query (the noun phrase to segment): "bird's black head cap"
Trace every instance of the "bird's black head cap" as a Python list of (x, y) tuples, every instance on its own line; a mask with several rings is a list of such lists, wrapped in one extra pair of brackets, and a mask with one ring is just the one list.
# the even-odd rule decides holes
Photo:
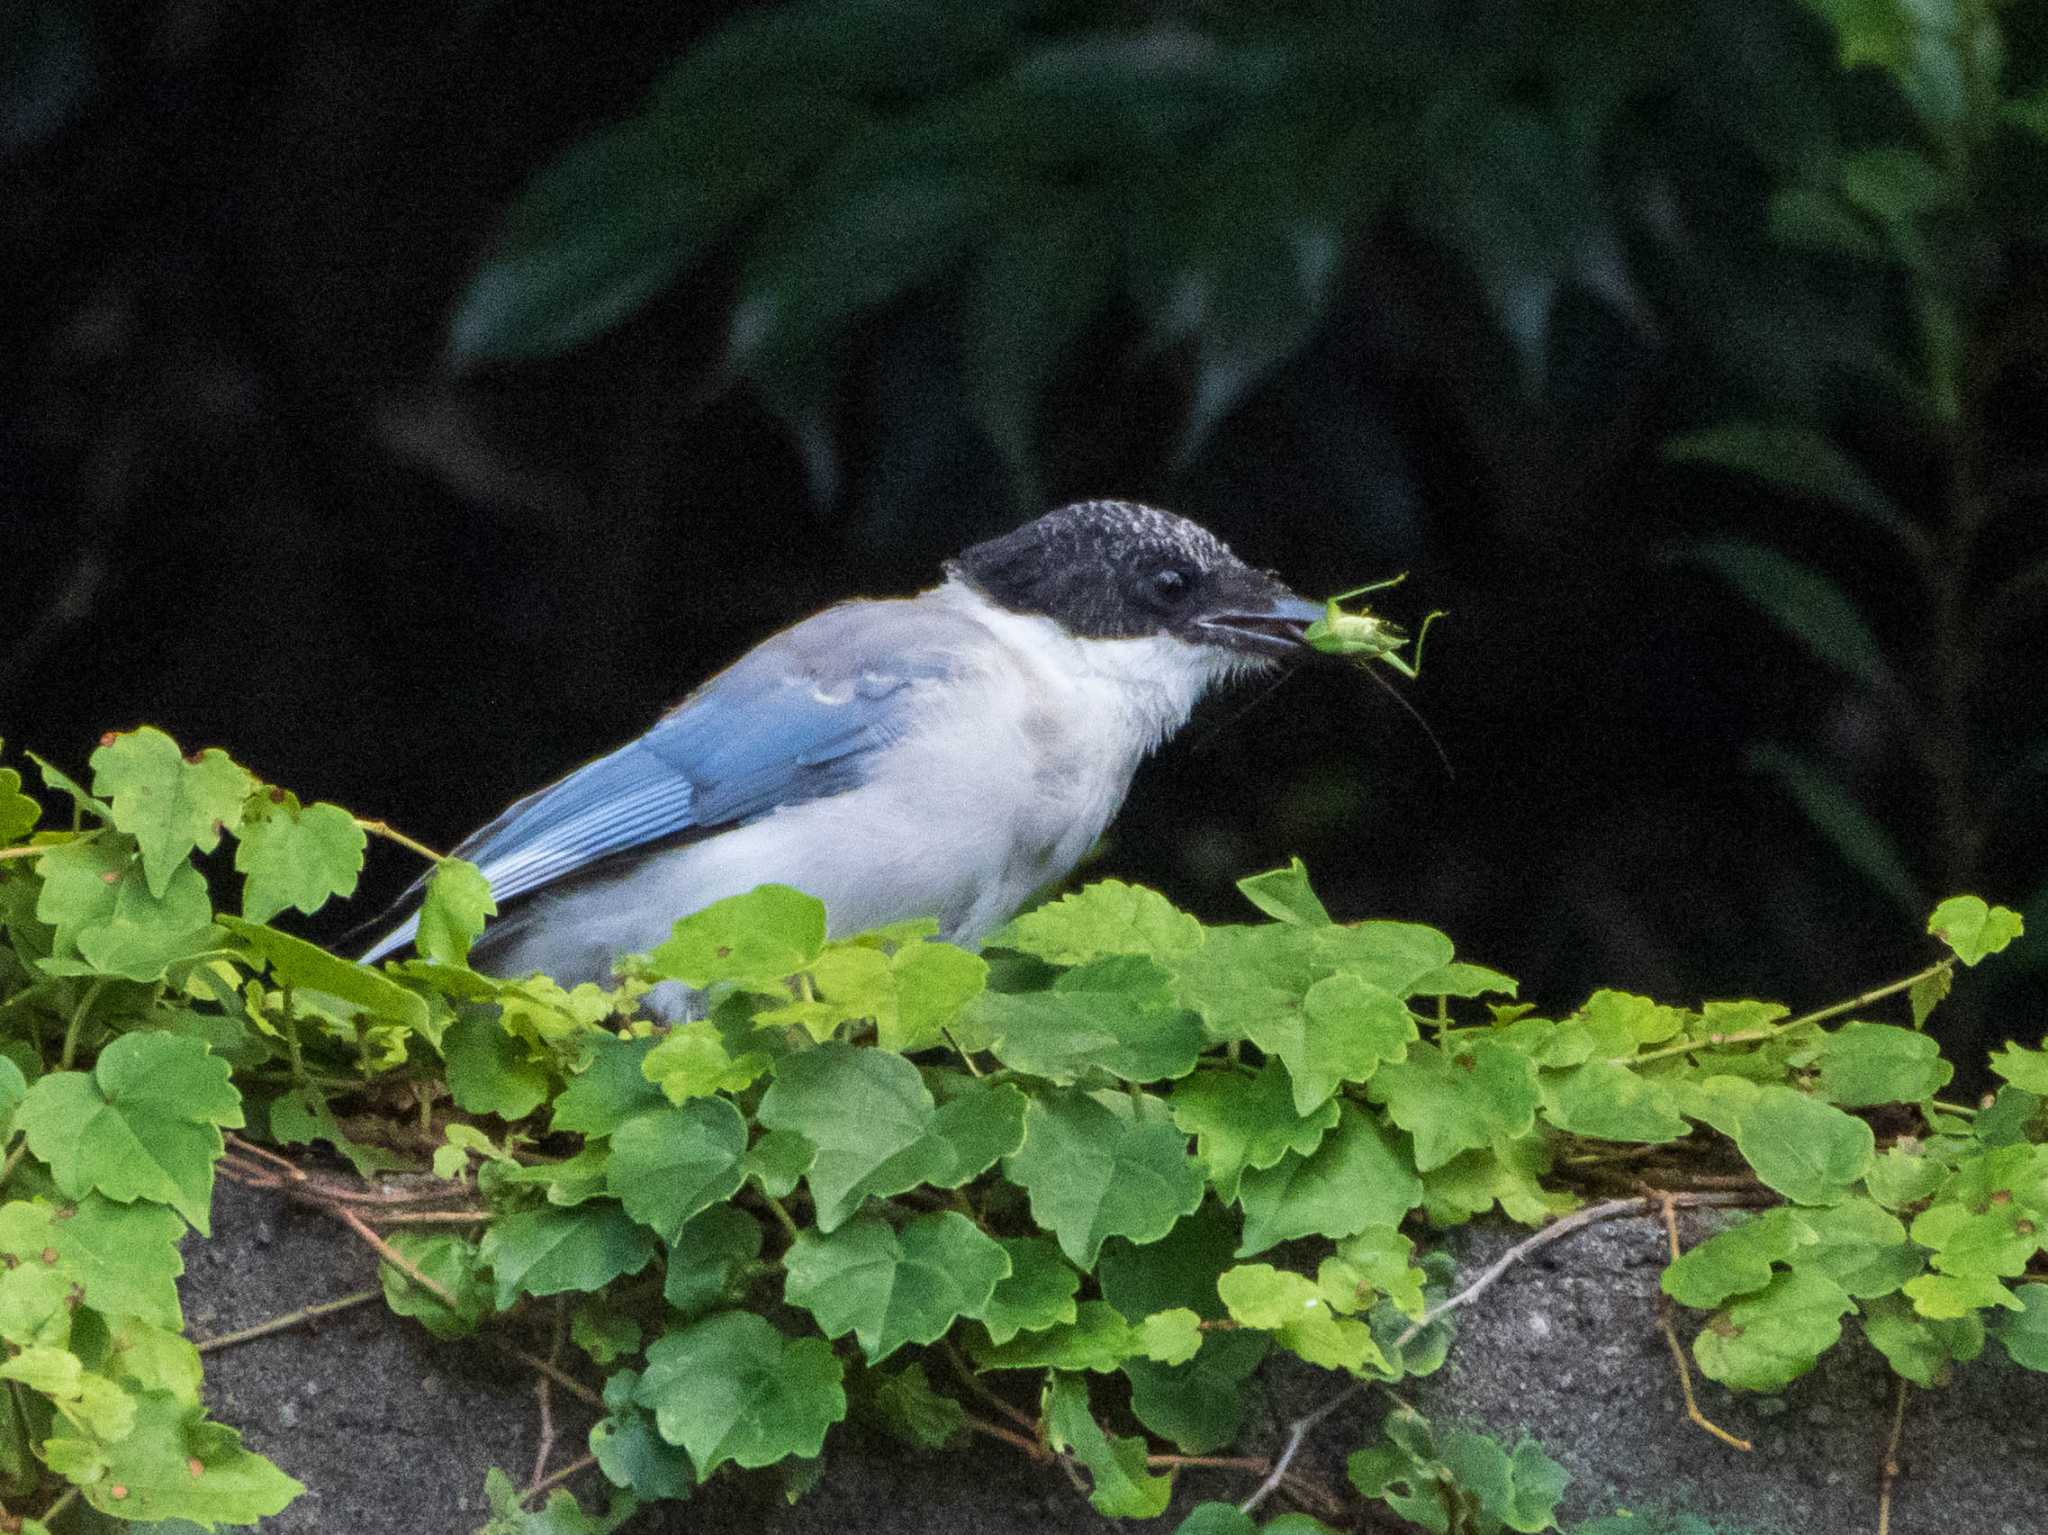
[(1134, 502), (1097, 500), (1063, 506), (1007, 534), (970, 547), (946, 567), (1004, 609), (1050, 617), (1079, 638), (1114, 639), (1166, 634), (1255, 654), (1285, 654), (1298, 648), (1301, 631), (1321, 611), (1297, 598), (1273, 577), (1244, 565), (1215, 535), (1183, 517)]

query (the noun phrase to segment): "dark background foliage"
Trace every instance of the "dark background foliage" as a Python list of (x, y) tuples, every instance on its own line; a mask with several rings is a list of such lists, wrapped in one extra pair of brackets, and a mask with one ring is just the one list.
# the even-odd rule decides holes
[(1334, 665), (1223, 702), (1147, 771), (1094, 871), (1147, 881), (1212, 920), (1239, 911), (1231, 879), (1300, 852), (1335, 912), (1423, 919), (1560, 1007), (1597, 982), (1665, 993), (1827, 999), (1915, 964), (1926, 909), (1958, 887), (2027, 907), (2037, 933), (2005, 987), (1942, 1016), (1996, 1035), (2037, 1032), (2048, 921), (2040, 607), (2048, 333), (2048, 35), (2038, 6), (1949, 0), (1287, 4), (799, 0), (791, 6), (461, 3), (375, 8), (201, 0), (26, 0), (0, 21), (0, 258), (10, 275), (0, 407), (1, 729), (74, 768), (102, 729), (144, 721), (230, 749), (267, 776), (448, 845), (510, 798), (618, 741), (752, 641), (840, 595), (915, 590), (950, 552), (1061, 499), (1113, 493), (1170, 504), (1313, 594), (1410, 569), (1388, 612), (1448, 608), (1413, 699), (1456, 768), (1377, 689)]

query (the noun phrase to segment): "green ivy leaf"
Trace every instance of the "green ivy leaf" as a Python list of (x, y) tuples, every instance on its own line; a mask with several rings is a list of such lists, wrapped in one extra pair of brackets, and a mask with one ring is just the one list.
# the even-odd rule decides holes
[(702, 1211), (685, 1224), (668, 1250), (663, 1294), (667, 1304), (687, 1317), (714, 1308), (728, 1297), (744, 1267), (758, 1258), (764, 1241), (760, 1223), (745, 1211), (727, 1203)]
[(1991, 1330), (2016, 1363), (2031, 1370), (2048, 1372), (2048, 1284), (2031, 1283), (2018, 1286), (2013, 1295), (2020, 1305), (2019, 1313), (1998, 1319)]
[(610, 1303), (607, 1297), (593, 1296), (580, 1303), (572, 1314), (569, 1331), (571, 1341), (599, 1365), (607, 1365), (638, 1352), (643, 1340), (641, 1325), (633, 1317)]
[(486, 920), (499, 911), (487, 880), (475, 865), (459, 858), (446, 856), (437, 863), (426, 878), (415, 945), (422, 958), (447, 965), (465, 965), (472, 945), (483, 932)]
[(1121, 1368), (1131, 1382), (1131, 1409), (1138, 1420), (1153, 1432), (1174, 1442), (1183, 1453), (1204, 1455), (1236, 1440), (1251, 1404), (1247, 1383), (1271, 1349), (1270, 1336), (1252, 1329), (1209, 1334), (1200, 1352), (1186, 1364), (1166, 1365), (1139, 1358), (1126, 1359)]
[(452, 1310), (431, 1292), (413, 1282), (388, 1261), (379, 1264), (379, 1275), (388, 1307), (397, 1314), (415, 1318), (436, 1338), (446, 1339), (474, 1334), (491, 1308), (491, 1287), (481, 1274), (477, 1245), (463, 1238), (447, 1234), (429, 1235), (403, 1231), (391, 1234), (390, 1245), (425, 1275), (454, 1297), (457, 1306)]
[(240, 1095), (230, 1082), (231, 1068), (196, 1041), (160, 1032), (121, 1035), (103, 1050), (91, 1073), (56, 1071), (37, 1080), (15, 1115), (33, 1153), (49, 1164), (60, 1191), (75, 1199), (95, 1190), (119, 1203), (145, 1198), (173, 1206), (203, 1235), (210, 1234), (209, 1215), (214, 1163), (224, 1151), (223, 1129), (243, 1126)]
[(960, 1403), (934, 1390), (921, 1363), (913, 1362), (896, 1372), (877, 1372), (870, 1398), (885, 1428), (907, 1443), (922, 1450), (944, 1449), (967, 1433), (968, 1415)]
[(1995, 1306), (2010, 1310), (2023, 1310), (2023, 1305), (2010, 1290), (1995, 1279), (1980, 1274), (1958, 1275), (1927, 1273), (1906, 1282), (1902, 1288), (1919, 1314), (1931, 1320), (1953, 1320), (1968, 1317), (1974, 1312)]
[(1908, 994), (1913, 1027), (1921, 1029), (1938, 1004), (1947, 997), (1953, 986), (1953, 967), (1943, 966), (1924, 976), (1910, 987)]
[(830, 1043), (781, 1058), (756, 1114), (763, 1127), (798, 1134), (818, 1149), (807, 1176), (819, 1230), (828, 1233), (844, 1223), (868, 1197), (886, 1197), (954, 1175), (961, 1163), (953, 1144), (936, 1131), (937, 1106), (913, 1064), (889, 1052)]
[(1067, 1085), (1099, 1068), (1127, 1081), (1146, 1082), (1185, 1076), (1192, 1070), (1204, 1040), (1198, 1018), (1178, 1007), (1168, 974), (1143, 956), (1120, 955), (1087, 962), (1062, 974), (1048, 992), (983, 993), (974, 1014), (997, 1057), (1012, 1069)]
[(1453, 1054), (1425, 1042), (1411, 1047), (1406, 1060), (1381, 1067), (1367, 1087), (1370, 1097), (1387, 1105), (1390, 1120), (1416, 1137), (1415, 1168), (1424, 1172), (1444, 1165), (1460, 1152), (1489, 1146), (1496, 1136), (1522, 1137), (1531, 1130), (1540, 1101), (1534, 1064), (1525, 1056), (1504, 1046), (1481, 1040), (1461, 1044)]
[(1119, 1236), (1104, 1243), (1094, 1274), (1102, 1296), (1135, 1325), (1157, 1312), (1185, 1308), (1206, 1319), (1225, 1315), (1215, 1284), (1220, 1273), (1231, 1265), (1241, 1225), (1229, 1212), (1211, 1200), (1177, 1223), (1163, 1239), (1139, 1245)]
[(1371, 1226), (1396, 1226), (1423, 1197), (1423, 1186), (1403, 1156), (1372, 1116), (1348, 1103), (1341, 1107), (1339, 1123), (1307, 1158), (1289, 1151), (1272, 1168), (1247, 1172), (1240, 1182), (1239, 1201), (1246, 1217), (1238, 1256), (1249, 1256), (1281, 1242), (1312, 1234), (1343, 1238)]
[(349, 897), (356, 890), (368, 837), (346, 810), (327, 802), (301, 808), (296, 799), (273, 790), (269, 796), (259, 793), (251, 798), (236, 831), (235, 869), (245, 876), (241, 915), (251, 922), (265, 922), (289, 907), (311, 916), (333, 896)]
[(1817, 1239), (1809, 1226), (1791, 1208), (1781, 1207), (1744, 1219), (1687, 1250), (1664, 1270), (1659, 1283), (1665, 1293), (1686, 1306), (1702, 1309), (1718, 1307), (1732, 1297), (1762, 1291), (1772, 1280), (1775, 1265), (1788, 1263), (1802, 1247), (1814, 1245)]
[(118, 735), (91, 755), (94, 793), (108, 800), (114, 825), (135, 838), (140, 846), (149, 895), (162, 899), (173, 877), (193, 851), (210, 852), (218, 847), (223, 830), (240, 822), (244, 802), (257, 786), (253, 778), (218, 749), (208, 749), (188, 760), (169, 736), (151, 726)]
[(606, 1032), (589, 1035), (581, 1070), (571, 1078), (552, 1105), (550, 1128), (554, 1133), (574, 1132), (593, 1137), (607, 1136), (627, 1120), (646, 1110), (659, 1108), (667, 1101), (657, 1083), (645, 1074), (644, 1064), (657, 1045), (655, 1037), (627, 1039)]
[[(202, 1408), (181, 1402), (168, 1392), (145, 1392), (137, 1396), (134, 1425), (119, 1442), (103, 1447), (104, 1471), (84, 1489), (87, 1501), (102, 1513), (128, 1520), (157, 1521), (183, 1518), (210, 1530), (218, 1524), (249, 1524), (278, 1513), (305, 1489), (265, 1459), (243, 1448), (237, 1431), (206, 1420)], [(66, 1431), (53, 1436), (52, 1445), (68, 1441), (90, 1450)]]
[(1932, 1265), (1947, 1274), (2015, 1278), (2023, 1274), (2044, 1240), (2037, 1219), (2009, 1199), (1977, 1209), (1946, 1200), (1917, 1215), (1912, 1224), (1913, 1241), (1934, 1251)]
[(1332, 920), (1311, 886), (1305, 865), (1295, 856), (1286, 868), (1273, 870), (1239, 880), (1236, 887), (1254, 906), (1276, 921), (1314, 927), (1331, 925)]
[(606, 1189), (621, 1201), (627, 1213), (673, 1244), (690, 1218), (730, 1198), (741, 1187), (747, 1140), (746, 1122), (734, 1103), (722, 1098), (694, 1098), (680, 1106), (647, 1111), (621, 1124), (611, 1136), (612, 1155), (606, 1174)]
[(1048, 1436), (1055, 1449), (1070, 1450), (1088, 1471), (1093, 1484), (1091, 1502), (1098, 1512), (1109, 1518), (1154, 1518), (1163, 1513), (1172, 1494), (1172, 1477), (1151, 1475), (1146, 1468), (1146, 1445), (1140, 1437), (1113, 1437), (1105, 1434), (1090, 1412), (1086, 1382), (1079, 1376), (1055, 1373), (1046, 1389), (1043, 1413)]
[(877, 1043), (884, 1049), (906, 1054), (942, 1043), (943, 1032), (972, 1001), (987, 990), (988, 963), (979, 956), (949, 944), (925, 941), (904, 942), (890, 960), (895, 1005), (878, 1020)]
[(1993, 1052), (1990, 1061), (1991, 1069), (2016, 1087), (2048, 1097), (2048, 1052), (2041, 1049), (2027, 1049), (2009, 1041), (1999, 1051)]
[(1009, 1274), (998, 1282), (982, 1314), (982, 1323), (994, 1343), (1000, 1346), (1023, 1331), (1040, 1331), (1077, 1320), (1076, 1296), (1081, 1277), (1064, 1259), (1055, 1240), (1042, 1234), (999, 1239), (1010, 1262)]
[(1327, 1099), (1305, 1118), (1296, 1114), (1290, 1078), (1279, 1062), (1268, 1062), (1253, 1075), (1227, 1070), (1198, 1071), (1176, 1084), (1170, 1102), (1175, 1124), (1196, 1137), (1197, 1150), (1221, 1199), (1235, 1201), (1243, 1173), (1275, 1167), (1289, 1152), (1301, 1157), (1311, 1155), (1340, 1116), (1336, 1098)]
[(829, 1234), (801, 1231), (785, 1256), (787, 1301), (810, 1312), (827, 1338), (854, 1332), (869, 1363), (874, 1365), (907, 1344), (929, 1344), (944, 1336), (958, 1317), (981, 1315), (1010, 1266), (1005, 1250), (962, 1215), (949, 1211), (917, 1216), (897, 1229), (873, 1217), (858, 1217)]
[(1794, 1268), (1810, 1268), (1836, 1281), (1853, 1299), (1866, 1300), (1891, 1294), (1924, 1269), (1923, 1256), (1908, 1245), (1906, 1229), (1896, 1217), (1867, 1198), (1852, 1198), (1839, 1205), (1801, 1210), (1797, 1219), (1814, 1234), (1815, 1243), (1798, 1248), (1789, 1260)]
[(187, 1227), (169, 1206), (144, 1201), (120, 1205), (94, 1193), (78, 1201), (61, 1220), (57, 1209), (42, 1201), (13, 1201), (0, 1208), (0, 1251), (13, 1261), (9, 1277), (41, 1268), (47, 1251), (57, 1253), (56, 1272), (66, 1284), (82, 1286), (86, 1304), (108, 1316), (133, 1316), (157, 1326), (178, 1330), (183, 1324), (175, 1280), (184, 1270), (178, 1247)]
[(825, 950), (826, 920), (823, 903), (787, 885), (767, 884), (745, 894), (718, 901), (677, 922), (670, 938), (651, 953), (651, 973), (701, 990), (718, 981), (779, 991), (786, 977), (809, 970)]
[(41, 807), (35, 799), (20, 792), (22, 780), (17, 770), (0, 767), (0, 844), (14, 843), (26, 837), (40, 819)]
[(1665, 1143), (1684, 1136), (1689, 1128), (1669, 1087), (1607, 1060), (1590, 1060), (1559, 1073), (1545, 1073), (1539, 1080), (1545, 1117), (1559, 1129), (1587, 1138), (1639, 1143)]
[(1818, 1096), (1845, 1108), (1867, 1107), (1890, 1102), (1916, 1103), (1934, 1095), (1952, 1079), (1954, 1067), (1940, 1058), (1939, 1042), (1927, 1035), (1892, 1025), (1852, 1022), (1825, 1037), (1819, 1062)]
[(1296, 1108), (1304, 1117), (1331, 1096), (1341, 1083), (1367, 1081), (1382, 1064), (1403, 1062), (1419, 1031), (1406, 1005), (1394, 992), (1346, 971), (1315, 981), (1302, 996), (1299, 1009), (1270, 1014), (1247, 1029), (1252, 1042), (1287, 1065)]
[(1973, 1359), (1982, 1349), (1986, 1334), (1983, 1325), (1974, 1314), (1958, 1320), (1934, 1321), (1917, 1316), (1910, 1305), (1897, 1295), (1870, 1299), (1862, 1306), (1865, 1335), (1899, 1375), (1927, 1389), (1947, 1383), (1953, 1363)]
[(975, 1348), (974, 1361), (981, 1370), (1030, 1369), (1057, 1369), (1105, 1373), (1116, 1370), (1123, 1361), (1142, 1351), (1130, 1325), (1114, 1307), (1101, 1300), (1081, 1301), (1073, 1320), (1040, 1330), (1021, 1333), (1005, 1343)]
[(1873, 1132), (1867, 1123), (1785, 1086), (1769, 1086), (1744, 1110), (1735, 1137), (1736, 1145), (1762, 1182), (1800, 1205), (1837, 1203), (1870, 1168), (1875, 1156)]
[(527, 1510), (525, 1495), (499, 1467), (491, 1466), (485, 1474), (484, 1492), (493, 1517), (476, 1535), (611, 1535), (639, 1511), (638, 1498), (624, 1491), (613, 1497), (602, 1515), (588, 1514), (570, 1493), (560, 1487), (551, 1492), (540, 1511)]
[(686, 1498), (696, 1482), (685, 1452), (661, 1438), (651, 1413), (634, 1401), (641, 1377), (637, 1370), (616, 1370), (606, 1381), (603, 1396), (608, 1415), (592, 1427), (588, 1442), (604, 1475), (614, 1485), (649, 1500)]
[(752, 1179), (769, 1197), (785, 1198), (815, 1163), (818, 1149), (802, 1136), (791, 1131), (765, 1131), (748, 1149), (744, 1164), (745, 1176)]
[(749, 1312), (724, 1312), (672, 1329), (648, 1348), (648, 1365), (634, 1393), (635, 1402), (654, 1411), (662, 1438), (687, 1450), (700, 1482), (727, 1461), (749, 1468), (768, 1466), (790, 1456), (816, 1457), (829, 1427), (846, 1415), (843, 1372), (828, 1343), (819, 1338), (787, 1339), (762, 1317)]
[(493, 1271), (498, 1310), (509, 1310), (521, 1293), (536, 1295), (596, 1291), (620, 1276), (639, 1273), (654, 1256), (654, 1236), (611, 1200), (593, 1200), (568, 1208), (550, 1207), (501, 1215), (492, 1222), (481, 1242), (480, 1260)]
[(1821, 433), (1808, 427), (1777, 423), (1735, 423), (1670, 439), (1664, 446), (1665, 457), (1678, 462), (1702, 462), (1752, 475), (1797, 496), (1845, 507), (1917, 547), (1919, 541), (1906, 518), (1869, 476)]
[(1139, 955), (1161, 958), (1201, 948), (1205, 938), (1201, 924), (1152, 890), (1107, 879), (1022, 914), (988, 940), (989, 946), (1016, 949), (1056, 965), (1073, 966), (1114, 955)]
[(195, 867), (180, 862), (167, 876), (159, 893), (151, 893), (132, 841), (107, 831), (50, 848), (38, 861), (42, 884), (35, 910), (36, 918), (54, 929), (52, 954), (41, 967), (56, 974), (74, 952), (95, 970), (140, 982), (160, 979), (170, 965), (219, 947), (220, 932), (210, 925), (213, 915), (204, 876)]
[(1948, 1170), (1938, 1161), (1902, 1144), (1895, 1144), (1875, 1158), (1866, 1175), (1866, 1188), (1878, 1203), (1895, 1211), (1919, 1204), (1933, 1196)]
[(1034, 1220), (1057, 1236), (1066, 1255), (1081, 1268), (1092, 1268), (1104, 1238), (1118, 1234), (1142, 1242), (1158, 1239), (1200, 1204), (1206, 1183), (1201, 1167), (1188, 1156), (1185, 1136), (1172, 1125), (1162, 1100), (1146, 1097), (1135, 1108), (1128, 1098), (1115, 1094), (1093, 1095), (1070, 1089), (1051, 1092), (1030, 1102), (1023, 1146), (1004, 1161), (1008, 1176), (1027, 1190)]
[(223, 914), (217, 920), (244, 944), (254, 959), (266, 964), (278, 983), (324, 993), (380, 1019), (399, 1024), (409, 1031), (427, 1033), (431, 1020), (426, 999), (370, 967), (333, 955), (313, 944), (272, 928)]
[(1165, 1365), (1183, 1365), (1195, 1357), (1202, 1345), (1201, 1319), (1194, 1310), (1182, 1307), (1159, 1312), (1145, 1318), (1134, 1331), (1134, 1342), (1137, 1350), (1150, 1360)]
[(450, 1093), (458, 1107), (472, 1114), (496, 1114), (508, 1120), (522, 1119), (546, 1100), (551, 1082), (546, 1067), (533, 1059), (528, 1045), (507, 1031), (496, 1008), (472, 1005), (463, 1008), (443, 1034), (441, 1045)]
[(1692, 1352), (1707, 1378), (1740, 1389), (1769, 1392), (1783, 1389), (1813, 1366), (1819, 1356), (1839, 1340), (1842, 1316), (1856, 1307), (1841, 1286), (1817, 1272), (1796, 1270), (1778, 1275), (1763, 1290), (1738, 1301), (1711, 1319), (1695, 1340)]
[(1950, 897), (1940, 903), (1929, 918), (1927, 931), (1954, 951), (1966, 966), (1974, 966), (1989, 954), (2000, 952), (2024, 932), (2024, 924), (2019, 914), (2001, 906), (1989, 906), (1980, 898), (1973, 895)]

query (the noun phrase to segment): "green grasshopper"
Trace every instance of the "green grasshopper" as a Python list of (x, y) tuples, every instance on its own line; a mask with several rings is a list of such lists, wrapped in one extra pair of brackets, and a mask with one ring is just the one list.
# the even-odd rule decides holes
[(1427, 613), (1415, 638), (1412, 663), (1396, 653), (1410, 638), (1405, 630), (1363, 607), (1358, 612), (1345, 612), (1339, 605), (1358, 596), (1396, 586), (1405, 579), (1406, 573), (1327, 598), (1325, 616), (1311, 623), (1304, 634), (1305, 643), (1323, 653), (1369, 662), (1380, 659), (1413, 681), (1419, 677), (1424, 641), (1430, 625), (1445, 614), (1440, 610)]

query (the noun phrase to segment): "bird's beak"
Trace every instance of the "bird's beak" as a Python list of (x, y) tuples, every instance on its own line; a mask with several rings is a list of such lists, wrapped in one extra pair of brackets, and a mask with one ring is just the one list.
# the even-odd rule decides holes
[(1223, 610), (1203, 615), (1197, 624), (1207, 642), (1265, 657), (1282, 658), (1297, 655), (1304, 647), (1304, 632), (1311, 623), (1325, 616), (1325, 606), (1306, 601), (1269, 578), (1261, 578), (1261, 588), (1253, 600), (1235, 603)]

